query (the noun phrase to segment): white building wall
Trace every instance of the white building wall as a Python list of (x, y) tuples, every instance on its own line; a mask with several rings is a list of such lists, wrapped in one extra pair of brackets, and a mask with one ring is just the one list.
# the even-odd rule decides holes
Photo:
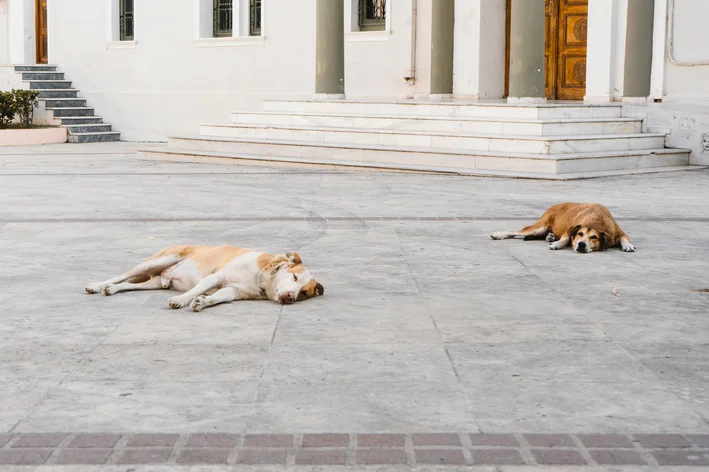
[[(195, 5), (193, 0), (155, 0), (135, 2), (135, 42), (126, 49), (113, 49), (123, 45), (108, 41), (111, 37), (107, 30), (110, 1), (88, 0), (50, 0), (50, 61), (57, 64), (99, 114), (115, 126), (125, 140), (164, 141), (168, 135), (184, 133), (196, 134), (200, 123), (228, 122), (232, 110), (261, 110), (261, 98), (289, 96), (311, 96), (314, 92), (315, 50), (315, 0), (263, 0), (265, 41), (253, 43), (252, 38), (201, 41), (195, 39)], [(89, 17), (102, 21), (86, 21)]]
[[(387, 22), (385, 31), (367, 32), (358, 32), (357, 19), (357, 0), (345, 0), (345, 83), (347, 97), (365, 97), (382, 96), (403, 98), (426, 92), (428, 77), (424, 74), (417, 75), (416, 83), (408, 83), (405, 79), (411, 75), (412, 57), (412, 48), (419, 48), (417, 52), (424, 62), (429, 56), (419, 49), (430, 43), (430, 25), (427, 30), (422, 23), (427, 20), (430, 24), (430, 15), (423, 15), (421, 9), (430, 11), (431, 0), (388, 0), (387, 5)], [(414, 7), (418, 12), (418, 20), (415, 26), (412, 21)], [(412, 41), (412, 27), (418, 36), (416, 43)]]
[(5, 64), (9, 64), (9, 46), (8, 23), (8, 0), (0, 0), (0, 65)]
[(674, 12), (671, 7), (668, 14), (672, 15), (668, 20), (668, 41), (672, 41), (672, 49), (674, 60), (667, 55), (665, 66), (664, 89), (664, 99), (691, 101), (697, 104), (701, 103), (709, 107), (709, 34), (707, 34), (707, 25), (709, 25), (709, 0), (671, 0), (670, 7), (674, 6)]

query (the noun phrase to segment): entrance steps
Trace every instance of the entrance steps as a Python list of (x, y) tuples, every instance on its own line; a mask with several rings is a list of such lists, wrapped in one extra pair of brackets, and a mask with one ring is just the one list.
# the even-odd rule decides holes
[(49, 123), (67, 128), (69, 143), (111, 142), (120, 140), (120, 133), (112, 130), (112, 125), (103, 122), (102, 118), (95, 115), (94, 109), (87, 106), (86, 100), (78, 97), (79, 91), (73, 88), (71, 81), (66, 80), (63, 72), (57, 72), (57, 65), (24, 65), (15, 67), (15, 72), (22, 75), (22, 80), (28, 84), (28, 89), (39, 90), (39, 100), (43, 101), (48, 114)]
[(553, 102), (541, 104), (511, 104), (501, 101), (328, 100), (266, 100), (263, 113), (234, 112), (231, 124), (206, 124), (201, 126), (199, 135), (169, 137), (167, 149), (147, 149), (140, 152), (142, 158), (168, 160), (229, 159), (246, 162), (261, 161), (482, 175), (555, 179), (570, 179), (634, 173), (691, 169), (688, 150), (665, 148), (665, 135), (644, 133), (641, 118), (623, 117), (621, 104), (587, 104), (575, 102)]

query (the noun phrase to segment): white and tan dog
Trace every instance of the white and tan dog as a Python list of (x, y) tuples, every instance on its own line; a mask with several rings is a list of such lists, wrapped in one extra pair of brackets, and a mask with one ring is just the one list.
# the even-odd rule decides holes
[(189, 305), (192, 310), (197, 312), (213, 305), (239, 300), (272, 300), (285, 305), (324, 294), (324, 287), (316, 282), (302, 263), (300, 256), (292, 251), (283, 256), (270, 254), (233, 246), (174, 246), (158, 253), (122, 275), (101, 282), (88, 285), (85, 289), (88, 294), (101, 293), (108, 296), (125, 291), (143, 290), (174, 289), (185, 293), (168, 299), (168, 307), (176, 309)]
[(554, 250), (562, 249), (571, 243), (574, 252), (587, 253), (595, 251), (603, 251), (610, 247), (619, 246), (626, 252), (633, 252), (637, 249), (630, 242), (629, 238), (620, 228), (607, 208), (600, 204), (561, 203), (550, 207), (536, 223), (519, 231), (501, 232), (491, 232), (491, 238), (496, 240), (513, 238), (521, 235), (525, 240), (534, 239), (545, 239), (550, 243), (549, 248)]

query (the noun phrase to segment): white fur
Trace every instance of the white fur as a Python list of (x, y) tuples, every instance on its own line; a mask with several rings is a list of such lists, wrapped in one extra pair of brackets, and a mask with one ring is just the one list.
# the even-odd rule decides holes
[(554, 250), (559, 250), (565, 248), (568, 244), (570, 239), (566, 238), (562, 237), (562, 238), (550, 244), (549, 245), (549, 249)]
[(635, 252), (636, 248), (635, 246), (631, 244), (627, 238), (623, 237), (622, 237), (620, 241), (620, 244), (623, 251), (628, 252)]
[[(198, 312), (204, 308), (231, 301), (247, 299), (267, 299), (282, 303), (294, 302), (302, 288), (311, 281), (312, 277), (306, 268), (295, 275), (287, 271), (289, 265), (294, 264), (294, 256), (267, 272), (260, 270), (258, 260), (263, 253), (251, 251), (243, 254), (228, 262), (222, 269), (212, 274), (203, 274), (194, 260), (188, 259), (182, 260), (176, 256), (167, 256), (142, 263), (124, 274), (102, 282), (87, 285), (86, 289), (87, 293), (102, 293), (107, 296), (124, 291), (139, 290), (152, 290), (172, 288), (185, 293), (168, 298), (168, 307), (175, 309), (190, 306), (192, 310)], [(130, 283), (131, 278), (150, 276), (150, 280), (140, 283)]]

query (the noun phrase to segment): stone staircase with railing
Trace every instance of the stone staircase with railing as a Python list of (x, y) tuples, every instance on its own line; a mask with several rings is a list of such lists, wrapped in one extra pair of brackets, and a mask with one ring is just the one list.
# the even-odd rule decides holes
[(143, 158), (169, 160), (231, 159), (251, 163), (255, 161), (281, 162), (465, 174), (552, 179), (570, 179), (691, 169), (688, 150), (665, 148), (665, 135), (643, 132), (643, 118), (622, 116), (622, 107), (620, 103), (591, 104), (564, 102), (513, 104), (504, 101), (312, 100), (265, 100), (263, 112), (234, 112), (231, 124), (206, 124), (201, 126), (199, 135), (169, 137), (167, 149), (145, 149), (139, 153)]
[(112, 125), (103, 122), (101, 116), (96, 116), (93, 108), (87, 106), (86, 99), (79, 98), (77, 89), (72, 88), (72, 82), (65, 79), (63, 72), (57, 72), (57, 65), (24, 65), (15, 67), (15, 71), (21, 75), (28, 88), (39, 91), (39, 99), (44, 102), (48, 114), (47, 121), (51, 124), (67, 128), (68, 136), (68, 142), (73, 143), (108, 142), (120, 140), (120, 133), (112, 130)]

